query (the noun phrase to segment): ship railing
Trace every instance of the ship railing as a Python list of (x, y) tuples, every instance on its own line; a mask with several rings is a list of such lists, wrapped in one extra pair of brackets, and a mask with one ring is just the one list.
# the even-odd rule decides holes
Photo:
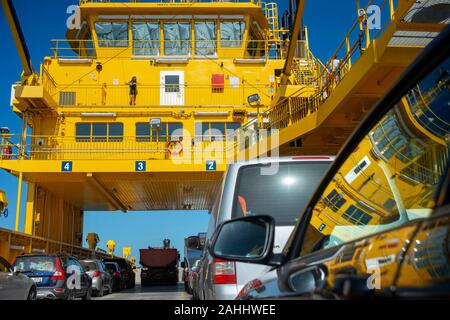
[(430, 102), (438, 96), (447, 90), (448, 83), (450, 83), (450, 76), (446, 79), (443, 79), (440, 83), (427, 92), (423, 92), (419, 86), (410, 91), (410, 93), (406, 96), (406, 100), (409, 106), (409, 111), (416, 121), (424, 128), (438, 138), (445, 140), (450, 140), (450, 123), (445, 119), (430, 108)]
[[(234, 84), (202, 84), (156, 85), (138, 84), (137, 92), (136, 107), (170, 107), (179, 108), (180, 106), (191, 107), (213, 106), (216, 107), (248, 107), (247, 97), (257, 93), (261, 99), (261, 103), (265, 105), (270, 105), (273, 92), (273, 85), (268, 83), (264, 85), (255, 85), (247, 83), (235, 77)], [(59, 106), (68, 108), (71, 107), (108, 107), (129, 106), (130, 102), (130, 89), (128, 85), (124, 83), (106, 84), (99, 85), (61, 84), (56, 84), (49, 77), (44, 79), (44, 86), (51, 88), (52, 96)], [(138, 82), (140, 78), (138, 73), (136, 75)]]
[[(229, 157), (228, 153), (236, 142), (235, 134), (224, 135), (220, 134), (190, 135), (183, 130), (183, 133), (168, 135), (164, 134), (152, 136), (71, 136), (59, 136), (27, 135), (24, 143), (21, 135), (10, 135), (7, 143), (2, 140), (0, 160), (130, 160), (176, 160), (197, 161), (216, 160), (226, 162)], [(3, 153), (4, 147), (11, 144), (15, 146), (16, 152), (7, 155)]]
[(261, 6), (263, 2), (260, 0), (80, 0), (80, 4), (91, 3), (228, 3), (252, 3), (256, 5)]
[(49, 71), (42, 64), (41, 66), (41, 73), (40, 84), (43, 85), (44, 89), (48, 94), (52, 96), (56, 95), (58, 90), (56, 81), (54, 79), (51, 75)]
[(388, 26), (398, 18), (394, 4), (394, 0), (370, 0), (364, 8), (366, 12), (370, 6), (377, 5), (381, 13), (389, 11), (389, 15), (382, 15), (385, 21), (381, 20), (381, 30), (373, 29), (362, 16), (357, 18), (327, 63), (323, 64), (317, 59), (313, 59), (316, 77), (312, 83), (317, 84), (317, 92), (305, 98), (305, 89), (302, 88), (288, 97), (283, 98), (274, 106), (268, 110), (269, 116), (269, 123), (263, 126), (266, 129), (283, 129), (315, 113), (334, 91), (339, 84), (346, 76), (365, 51), (370, 45), (374, 39), (377, 39)]
[(2, 244), (0, 247), (0, 255), (10, 262), (12, 263), (16, 256), (23, 254), (40, 254), (65, 253), (76, 257), (80, 259), (90, 259), (95, 258), (99, 259), (111, 257), (112, 256), (99, 250), (92, 250), (82, 247), (82, 239), (78, 238), (78, 234), (74, 235), (73, 239), (69, 239), (67, 238), (60, 241), (38, 236), (13, 231), (2, 228), (0, 228), (0, 243)]
[[(176, 40), (79, 40), (53, 39), (51, 42), (51, 56), (56, 59), (69, 62), (73, 59), (82, 59), (86, 60), (103, 59), (137, 59), (150, 60), (158, 62), (162, 59), (189, 60), (203, 60), (232, 59), (238, 62), (244, 60), (262, 60), (262, 62), (270, 60), (281, 60), (285, 59), (289, 45), (289, 40), (274, 39), (256, 40)], [(297, 43), (297, 57), (305, 59), (309, 57), (309, 51), (307, 48), (307, 41), (300, 39)]]

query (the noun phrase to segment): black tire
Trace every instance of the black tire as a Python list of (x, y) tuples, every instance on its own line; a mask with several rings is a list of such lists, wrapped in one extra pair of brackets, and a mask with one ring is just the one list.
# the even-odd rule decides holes
[(113, 293), (113, 283), (114, 282), (110, 281), (108, 293), (109, 295)]
[(96, 295), (98, 297), (103, 297), (104, 295), (104, 286), (103, 283)]
[(92, 287), (90, 287), (87, 291), (86, 293), (82, 298), (83, 301), (86, 301), (91, 300), (92, 296)]
[(33, 300), (37, 300), (37, 291), (36, 287), (32, 286), (34, 287), (31, 287), (27, 297), (27, 300), (31, 301)]
[(74, 290), (70, 290), (67, 295), (66, 300), (73, 300), (75, 299), (75, 295), (73, 291)]

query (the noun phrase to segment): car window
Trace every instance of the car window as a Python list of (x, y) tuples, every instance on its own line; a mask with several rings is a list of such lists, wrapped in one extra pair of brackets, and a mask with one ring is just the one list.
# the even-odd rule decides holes
[(115, 272), (116, 270), (116, 269), (115, 265), (108, 263), (105, 264), (105, 269), (109, 272)]
[(69, 258), (68, 261), (68, 270), (70, 267), (70, 271), (69, 272), (77, 271), (81, 273), (83, 270), (80, 264), (75, 259), (71, 258)]
[(237, 184), (233, 207), (232, 218), (238, 218), (253, 215), (269, 215), (274, 217), (276, 222), (277, 226), (291, 226), (295, 225), (301, 211), (319, 184), (325, 172), (329, 167), (331, 162), (309, 162), (300, 161), (292, 162), (280, 163), (277, 170), (264, 170), (265, 165), (255, 165), (242, 167), (239, 171), (239, 176)]
[(53, 256), (20, 256), (16, 258), (15, 266), (22, 272), (47, 272), (51, 273), (56, 271), (56, 258)]
[(448, 171), (449, 160), (450, 116), (450, 57), (434, 70), (407, 93), (371, 130), (340, 168), (313, 209), (301, 253), (303, 255), (319, 249), (332, 247), (350, 241), (401, 226), (411, 221), (429, 217), (435, 207), (441, 184)]
[(123, 271), (127, 270), (127, 264), (125, 260), (123, 259), (105, 259), (105, 261), (110, 262), (117, 263), (119, 266), (121, 271)]
[(86, 272), (93, 271), (99, 270), (98, 269), (97, 264), (94, 262), (81, 262), (81, 264), (84, 268)]

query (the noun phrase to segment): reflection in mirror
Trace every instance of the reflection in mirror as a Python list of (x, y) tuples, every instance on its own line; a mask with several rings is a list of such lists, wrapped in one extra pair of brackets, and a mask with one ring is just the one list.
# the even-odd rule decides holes
[(332, 247), (342, 243), (400, 226), (412, 220), (429, 217), (436, 204), (440, 184), (447, 173), (449, 162), (450, 128), (450, 59), (447, 59), (407, 93), (382, 119), (359, 144), (341, 167), (331, 183), (327, 187), (319, 202), (315, 206), (302, 250), (302, 255), (318, 249), (317, 243), (323, 243), (320, 239), (327, 238), (325, 247)]
[(252, 258), (256, 259), (262, 257), (265, 251), (265, 246), (267, 242), (269, 227), (265, 221), (261, 219), (254, 219), (250, 220), (239, 220), (224, 224), (217, 237), (213, 250), (215, 255), (220, 256), (231, 256), (245, 258)]

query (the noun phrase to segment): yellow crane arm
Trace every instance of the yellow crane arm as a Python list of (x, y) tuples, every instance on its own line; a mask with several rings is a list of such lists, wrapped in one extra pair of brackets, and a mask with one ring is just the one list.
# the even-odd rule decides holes
[(30, 56), (20, 24), (18, 17), (13, 4), (11, 0), (1, 0), (2, 4), (6, 17), (7, 21), (12, 33), (24, 70), (23, 76), (30, 76), (34, 74), (33, 70)]

